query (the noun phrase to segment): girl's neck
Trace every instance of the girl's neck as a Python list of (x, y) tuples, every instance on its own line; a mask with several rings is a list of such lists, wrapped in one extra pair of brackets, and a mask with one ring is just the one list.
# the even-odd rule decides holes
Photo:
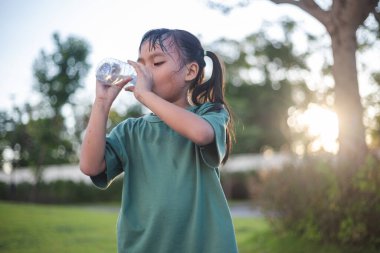
[(188, 88), (184, 88), (178, 95), (176, 100), (174, 101), (172, 101), (172, 103), (180, 107), (185, 109), (189, 107), (190, 105), (189, 101), (188, 100), (188, 96), (187, 92)]
[(181, 99), (174, 102), (172, 103), (180, 107), (185, 109), (189, 107), (190, 105), (187, 99), (187, 98), (185, 99)]

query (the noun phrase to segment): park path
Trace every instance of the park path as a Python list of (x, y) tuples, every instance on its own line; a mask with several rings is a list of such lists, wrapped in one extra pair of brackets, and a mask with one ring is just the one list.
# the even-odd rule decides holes
[[(252, 205), (249, 201), (240, 201), (242, 202), (237, 202), (230, 205), (230, 210), (232, 217), (242, 218), (247, 217), (247, 218), (252, 217), (262, 217), (263, 215), (261, 211), (257, 208)], [(94, 204), (96, 205), (91, 205), (83, 207), (86, 209), (91, 210), (92, 210), (108, 212), (119, 212), (119, 206), (115, 205), (98, 205)]]
[(243, 201), (241, 202), (230, 204), (230, 210), (232, 217), (262, 217), (263, 215), (259, 208), (255, 207), (248, 201)]

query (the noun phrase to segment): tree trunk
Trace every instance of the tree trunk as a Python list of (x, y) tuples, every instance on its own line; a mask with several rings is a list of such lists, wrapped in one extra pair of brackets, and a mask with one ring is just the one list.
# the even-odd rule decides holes
[(364, 161), (367, 153), (367, 146), (365, 140), (365, 130), (363, 122), (363, 108), (361, 102), (359, 91), (358, 82), (356, 62), (356, 56), (355, 54), (357, 49), (356, 30), (341, 24), (339, 26), (335, 26), (333, 31), (329, 31), (331, 36), (333, 57), (334, 61), (332, 69), (335, 82), (335, 107), (339, 120), (339, 153), (338, 155), (340, 163), (347, 164), (357, 167), (361, 165)]
[(359, 27), (365, 20), (371, 12), (374, 12), (379, 0), (335, 0), (331, 1), (331, 7), (328, 11), (320, 7), (315, 0), (270, 0), (273, 2), (279, 4), (285, 3), (297, 6), (305, 11), (315, 18), (325, 26), (331, 37), (333, 60), (333, 74), (335, 82), (335, 107), (339, 120), (339, 152), (338, 157), (341, 165), (348, 165), (353, 168), (356, 168), (363, 164), (368, 151), (365, 139), (365, 130), (363, 122), (363, 108), (361, 102), (359, 91), (356, 63), (356, 54), (357, 47), (356, 32)]

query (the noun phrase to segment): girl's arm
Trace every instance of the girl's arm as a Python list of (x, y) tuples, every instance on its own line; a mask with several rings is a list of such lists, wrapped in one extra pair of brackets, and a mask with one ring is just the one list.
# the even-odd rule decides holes
[(183, 136), (189, 139), (197, 145), (202, 146), (209, 144), (214, 140), (214, 131), (211, 125), (205, 120), (201, 117), (196, 114), (176, 105), (165, 100), (158, 96), (154, 93), (150, 91), (146, 91), (142, 93), (136, 94), (137, 99), (150, 109), (154, 113), (169, 126), (174, 130)]
[(106, 126), (107, 118), (108, 120), (109, 106), (105, 102), (100, 99), (95, 99), (92, 109), (89, 121), (84, 138), (81, 149), (80, 158), (80, 168), (83, 173), (89, 176), (94, 176), (99, 174), (106, 169), (104, 157), (105, 147)]
[(89, 176), (96, 176), (105, 170), (106, 166), (104, 157), (106, 141), (106, 125), (110, 109), (113, 102), (121, 90), (123, 86), (129, 82), (132, 78), (128, 78), (113, 86), (106, 86), (100, 83), (96, 83), (96, 97), (92, 109), (89, 121), (84, 138), (81, 148), (80, 157), (80, 168), (83, 173)]

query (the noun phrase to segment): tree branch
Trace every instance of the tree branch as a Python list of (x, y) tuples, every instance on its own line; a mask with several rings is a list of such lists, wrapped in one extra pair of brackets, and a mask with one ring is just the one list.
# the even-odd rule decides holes
[(375, 11), (372, 12), (372, 13), (374, 16), (377, 22), (380, 24), (380, 13), (379, 13)]
[(300, 1), (294, 0), (269, 0), (276, 4), (290, 4), (298, 7), (308, 13), (319, 21), (324, 25), (326, 26), (328, 22), (329, 11), (326, 11), (321, 8), (314, 0), (298, 0)]
[(376, 5), (378, 4), (379, 0), (370, 0), (362, 1), (364, 0), (359, 1), (353, 0), (346, 0), (346, 3), (347, 7), (343, 10), (348, 13), (344, 14), (345, 18), (345, 21), (348, 22), (352, 23), (354, 27), (354, 29), (356, 29), (367, 19), (368, 15), (376, 9)]

